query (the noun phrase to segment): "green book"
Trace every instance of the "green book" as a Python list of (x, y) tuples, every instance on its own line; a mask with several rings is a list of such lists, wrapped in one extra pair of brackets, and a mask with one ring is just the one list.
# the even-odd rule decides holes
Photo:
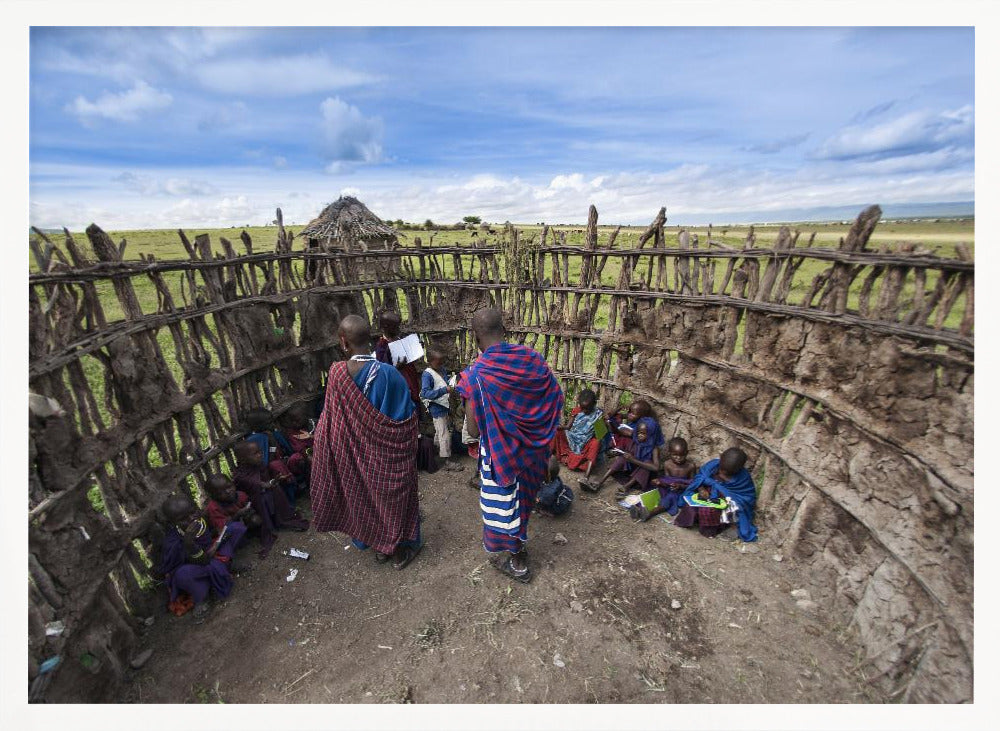
[(593, 428), (595, 438), (600, 442), (609, 432), (607, 424), (604, 418), (602, 417), (595, 422)]
[(647, 510), (652, 510), (660, 505), (660, 494), (658, 489), (655, 488), (641, 494), (640, 495), (640, 500)]

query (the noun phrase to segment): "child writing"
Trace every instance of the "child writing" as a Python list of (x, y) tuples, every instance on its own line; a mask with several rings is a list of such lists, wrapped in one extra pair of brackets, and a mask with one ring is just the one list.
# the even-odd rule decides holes
[(454, 390), (447, 382), (447, 373), (443, 370), (444, 354), (439, 348), (432, 346), (427, 349), (428, 367), (422, 372), (420, 395), (423, 405), (427, 408), (434, 423), (435, 435), (434, 439), (438, 446), (439, 455), (445, 462), (444, 468), (449, 471), (459, 471), (463, 468), (451, 458), (450, 395)]
[(247, 436), (247, 440), (257, 443), (262, 456), (262, 461), (269, 473), (279, 481), (289, 502), (294, 505), (298, 484), (286, 461), (287, 456), (282, 448), (272, 428), (273, 422), (273, 416), (270, 410), (265, 408), (252, 409), (246, 416), (246, 423), (250, 430)]
[(697, 471), (697, 466), (688, 458), (688, 444), (683, 438), (673, 437), (667, 444), (668, 458), (662, 468), (663, 474), (652, 479), (651, 484), (659, 490), (659, 505), (649, 510), (641, 502), (630, 507), (629, 511), (632, 518), (638, 521), (644, 521), (663, 512), (674, 515), (678, 512), (681, 497)]
[[(636, 424), (643, 417), (653, 417), (652, 408), (648, 402), (640, 399), (632, 402), (626, 410), (621, 408), (617, 409), (608, 417), (607, 421), (612, 438), (612, 446), (624, 451), (628, 451), (634, 434)], [(624, 421), (622, 415), (625, 410)]]
[(634, 489), (647, 490), (652, 475), (659, 471), (660, 467), (659, 447), (663, 445), (663, 436), (658, 424), (652, 417), (643, 417), (638, 420), (629, 450), (626, 452), (616, 448), (611, 451), (615, 458), (601, 479), (596, 484), (585, 478), (580, 479), (580, 484), (583, 489), (592, 492), (597, 492), (608, 478), (617, 473), (622, 472), (629, 474), (629, 480), (617, 490), (618, 497), (624, 497), (627, 492)]
[(693, 480), (683, 494), (683, 501), (673, 524), (682, 527), (692, 527), (697, 524), (702, 535), (712, 538), (728, 526), (722, 521), (723, 512), (735, 507), (739, 536), (743, 541), (748, 542), (757, 540), (757, 527), (752, 523), (756, 499), (756, 488), (749, 472), (745, 467), (747, 456), (741, 449), (733, 447), (724, 451), (718, 459), (710, 461), (701, 467)]
[(309, 417), (309, 408), (304, 402), (295, 404), (286, 411), (281, 420), (281, 429), (274, 432), (274, 437), (283, 451), (287, 455), (286, 464), (289, 470), (300, 484), (307, 486), (311, 468), (314, 423)]
[(536, 497), (536, 509), (539, 513), (550, 516), (555, 516), (563, 514), (568, 511), (572, 504), (574, 496), (572, 490), (562, 482), (559, 476), (560, 468), (560, 462), (556, 456), (552, 455), (549, 460), (546, 479), (541, 485)]
[(289, 504), (283, 491), (278, 486), (280, 481), (271, 478), (264, 464), (259, 445), (255, 441), (247, 440), (236, 444), (234, 451), (238, 465), (234, 471), (233, 478), (236, 488), (246, 493), (261, 522), (259, 538), (261, 546), (259, 553), (260, 558), (266, 558), (276, 539), (276, 533), (279, 528), (288, 528), (304, 532), (308, 527), (308, 520), (303, 519)]
[(600, 443), (595, 434), (595, 424), (604, 417), (602, 410), (597, 407), (596, 393), (590, 389), (583, 389), (578, 396), (577, 405), (571, 413), (569, 428), (558, 427), (553, 444), (553, 451), (562, 463), (572, 470), (584, 470), (585, 478), (589, 476), (598, 457)]

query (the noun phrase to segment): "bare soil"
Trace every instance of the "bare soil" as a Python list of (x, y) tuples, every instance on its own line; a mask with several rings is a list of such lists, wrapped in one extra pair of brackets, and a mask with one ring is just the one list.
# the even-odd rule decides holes
[[(150, 660), (131, 676), (122, 701), (149, 703), (464, 703), (487, 702), (572, 703), (846, 703), (883, 701), (854, 669), (860, 657), (852, 636), (818, 608), (801, 610), (789, 592), (809, 585), (792, 558), (781, 554), (765, 526), (756, 545), (702, 538), (696, 531), (676, 528), (657, 518), (637, 525), (615, 504), (613, 483), (596, 495), (580, 494), (567, 517), (531, 516), (529, 549), (535, 580), (524, 586), (492, 569), (482, 548), (477, 492), (466, 485), (475, 464), (466, 458), (464, 472), (419, 476), (425, 548), (406, 570), (376, 564), (371, 551), (359, 552), (341, 533), (283, 533), (268, 559), (257, 560), (254, 540), (238, 556), (255, 567), (239, 577), (229, 599), (214, 603), (204, 623), (160, 611), (145, 634), (143, 647), (154, 651)], [(291, 546), (311, 553), (309, 562), (282, 554)], [(285, 581), (291, 568), (299, 571), (293, 582)], [(575, 488), (574, 474), (562, 475)], [(553, 542), (560, 532), (568, 542)]]

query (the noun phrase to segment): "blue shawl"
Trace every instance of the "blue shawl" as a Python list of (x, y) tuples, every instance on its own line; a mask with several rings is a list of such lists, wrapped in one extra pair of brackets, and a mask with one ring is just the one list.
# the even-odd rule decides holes
[[(659, 425), (655, 419), (651, 417), (643, 417), (633, 424), (635, 430), (633, 433), (633, 456), (640, 461), (648, 463), (652, 460), (653, 451), (657, 448), (666, 444)], [(647, 429), (647, 437), (645, 441), (639, 442), (637, 432), (640, 424), (645, 424)]]
[(727, 482), (721, 482), (711, 477), (718, 470), (719, 460), (714, 459), (702, 466), (684, 493), (684, 498), (696, 494), (699, 487), (703, 485), (710, 485), (713, 495), (717, 492), (732, 499), (739, 506), (738, 517), (738, 527), (740, 538), (745, 542), (751, 542), (757, 540), (757, 529), (753, 522), (753, 516), (756, 500), (756, 489), (749, 471), (744, 468), (731, 480)]
[(585, 445), (590, 439), (595, 437), (594, 426), (598, 419), (602, 417), (603, 413), (601, 409), (595, 407), (594, 411), (589, 414), (582, 411), (577, 413), (570, 428), (566, 430), (566, 437), (571, 450), (576, 454), (580, 454)]

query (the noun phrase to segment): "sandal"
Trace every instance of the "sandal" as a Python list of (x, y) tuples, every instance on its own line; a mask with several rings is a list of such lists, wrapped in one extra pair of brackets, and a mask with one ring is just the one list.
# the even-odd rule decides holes
[(402, 555), (393, 564), (395, 569), (401, 570), (410, 564), (423, 548), (423, 542), (415, 547), (413, 546), (409, 546), (397, 548), (397, 554), (402, 550)]
[(631, 518), (637, 522), (646, 522), (650, 517), (649, 510), (640, 502), (630, 507), (628, 511)]
[(527, 584), (531, 581), (532, 575), (530, 568), (526, 566), (525, 568), (519, 571), (513, 566), (512, 557), (508, 554), (505, 560), (501, 562), (494, 562), (492, 565), (499, 571), (509, 577), (521, 583)]
[(592, 482), (589, 478), (579, 478), (578, 482), (581, 488), (585, 491), (595, 493), (599, 491), (600, 487), (596, 484)]
[(378, 551), (374, 551), (374, 559), (377, 564), (383, 564), (387, 562), (390, 558), (390, 554), (382, 553)]

